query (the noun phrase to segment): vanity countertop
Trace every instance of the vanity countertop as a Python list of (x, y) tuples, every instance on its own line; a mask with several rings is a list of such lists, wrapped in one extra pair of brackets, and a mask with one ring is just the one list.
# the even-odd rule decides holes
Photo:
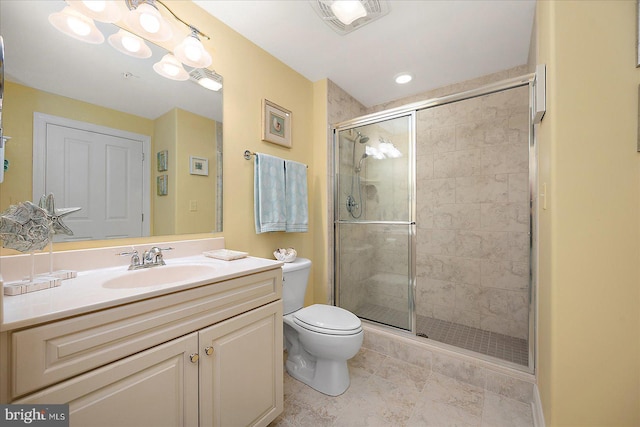
[[(187, 277), (182, 280), (174, 281), (170, 283), (140, 287), (128, 287), (116, 288), (103, 286), (104, 281), (100, 278), (127, 274), (127, 267), (119, 266), (78, 272), (77, 278), (63, 280), (61, 286), (15, 296), (5, 296), (3, 301), (4, 317), (0, 331), (4, 331), (31, 326), (64, 318), (173, 293), (246, 275), (267, 271), (283, 264), (279, 261), (250, 257), (228, 261), (220, 260), (198, 255), (167, 259), (167, 266), (182, 264), (192, 264), (212, 266), (214, 271), (208, 276), (199, 275), (195, 279)], [(158, 266), (150, 268), (159, 271), (166, 266)]]

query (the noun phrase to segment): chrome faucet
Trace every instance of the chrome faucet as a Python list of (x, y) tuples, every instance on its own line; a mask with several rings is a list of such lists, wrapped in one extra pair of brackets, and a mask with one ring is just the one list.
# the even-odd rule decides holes
[[(144, 252), (142, 261), (143, 265), (148, 267), (160, 265), (164, 265), (166, 264), (163, 258), (162, 249), (155, 246), (150, 249)], [(174, 248), (166, 248), (163, 250), (170, 250)]]
[(138, 251), (132, 248), (132, 252), (124, 252), (115, 254), (119, 256), (126, 256), (131, 255), (131, 261), (128, 270), (135, 270), (157, 266), (166, 265), (164, 260), (162, 251), (173, 250), (173, 247), (161, 248), (154, 246), (143, 253), (142, 260), (139, 256)]

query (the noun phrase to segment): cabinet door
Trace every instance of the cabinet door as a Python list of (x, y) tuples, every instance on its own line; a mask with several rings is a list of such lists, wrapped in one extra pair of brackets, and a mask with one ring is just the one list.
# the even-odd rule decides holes
[(197, 332), (176, 339), (48, 388), (12, 403), (39, 404), (69, 403), (70, 426), (103, 426), (107, 427), (120, 426), (197, 426), (198, 400), (198, 364), (191, 362), (190, 355), (198, 352)]
[(204, 329), (199, 332), (200, 372), (200, 426), (234, 427), (255, 426), (266, 426), (283, 411), (283, 336), (282, 301), (278, 301)]

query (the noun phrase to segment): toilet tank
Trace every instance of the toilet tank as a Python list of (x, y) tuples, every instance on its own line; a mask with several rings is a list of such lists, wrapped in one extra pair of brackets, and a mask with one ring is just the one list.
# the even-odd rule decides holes
[(304, 301), (311, 265), (311, 260), (303, 258), (298, 258), (290, 263), (285, 263), (282, 268), (283, 270), (283, 290), (282, 294), (283, 304), (283, 311), (285, 315), (301, 309), (304, 305)]

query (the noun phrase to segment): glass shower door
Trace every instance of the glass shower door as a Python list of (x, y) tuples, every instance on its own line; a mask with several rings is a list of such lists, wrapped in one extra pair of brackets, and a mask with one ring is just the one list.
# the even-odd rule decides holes
[(336, 304), (352, 312), (361, 318), (411, 331), (413, 324), (413, 297), (414, 269), (412, 259), (415, 231), (413, 200), (413, 115), (410, 114), (359, 126), (336, 130), (334, 137), (336, 160), (335, 240), (336, 244), (335, 263)]

